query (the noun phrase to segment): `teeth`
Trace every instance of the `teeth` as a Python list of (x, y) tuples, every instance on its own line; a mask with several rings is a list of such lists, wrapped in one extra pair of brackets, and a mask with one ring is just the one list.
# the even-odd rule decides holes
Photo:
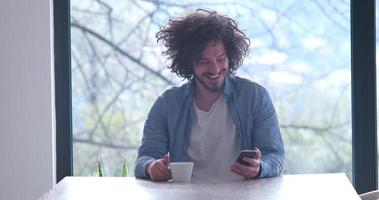
[(208, 77), (212, 79), (215, 79), (219, 77), (221, 75), (219, 74), (212, 75), (208, 74)]

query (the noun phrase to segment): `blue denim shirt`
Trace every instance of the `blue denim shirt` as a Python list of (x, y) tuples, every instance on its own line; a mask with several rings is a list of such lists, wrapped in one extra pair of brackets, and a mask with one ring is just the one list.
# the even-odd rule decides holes
[[(252, 149), (257, 146), (262, 152), (260, 177), (268, 177), (280, 175), (284, 168), (285, 154), (283, 143), (280, 132), (278, 120), (274, 107), (267, 91), (261, 86), (251, 81), (233, 75), (229, 75), (225, 78), (224, 95), (231, 115), (235, 124), (241, 150), (246, 149)], [(148, 115), (144, 126), (142, 142), (138, 152), (138, 156), (135, 163), (135, 176), (138, 178), (148, 178), (145, 169), (148, 164), (162, 157), (169, 152), (171, 162), (188, 161), (187, 149), (189, 145), (189, 134), (191, 133), (192, 119), (193, 84), (195, 80), (192, 80), (179, 87), (174, 87), (164, 92), (154, 103)]]

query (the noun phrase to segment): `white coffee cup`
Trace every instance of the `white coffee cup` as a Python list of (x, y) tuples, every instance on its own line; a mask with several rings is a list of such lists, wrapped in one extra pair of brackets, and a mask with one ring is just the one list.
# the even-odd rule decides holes
[(170, 167), (172, 175), (172, 181), (175, 182), (189, 182), (191, 178), (192, 174), (193, 166), (193, 162), (171, 162), (170, 165)]

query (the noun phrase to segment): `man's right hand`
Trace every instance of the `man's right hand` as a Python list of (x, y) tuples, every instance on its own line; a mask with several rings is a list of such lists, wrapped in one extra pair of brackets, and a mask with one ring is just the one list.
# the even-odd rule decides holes
[(154, 181), (167, 181), (171, 179), (172, 178), (170, 169), (169, 168), (170, 159), (168, 154), (167, 154), (162, 158), (157, 160), (151, 163), (147, 166), (147, 172), (150, 177), (151, 180)]

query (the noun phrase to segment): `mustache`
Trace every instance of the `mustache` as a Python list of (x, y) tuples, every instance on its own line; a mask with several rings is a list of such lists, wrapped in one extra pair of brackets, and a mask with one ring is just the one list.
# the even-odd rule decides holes
[(207, 76), (217, 75), (221, 74), (221, 72), (215, 73), (210, 72), (206, 72), (202, 74), (205, 75), (209, 75)]
[(227, 70), (221, 70), (215, 73), (211, 72), (203, 72), (202, 75), (218, 75), (223, 73)]

